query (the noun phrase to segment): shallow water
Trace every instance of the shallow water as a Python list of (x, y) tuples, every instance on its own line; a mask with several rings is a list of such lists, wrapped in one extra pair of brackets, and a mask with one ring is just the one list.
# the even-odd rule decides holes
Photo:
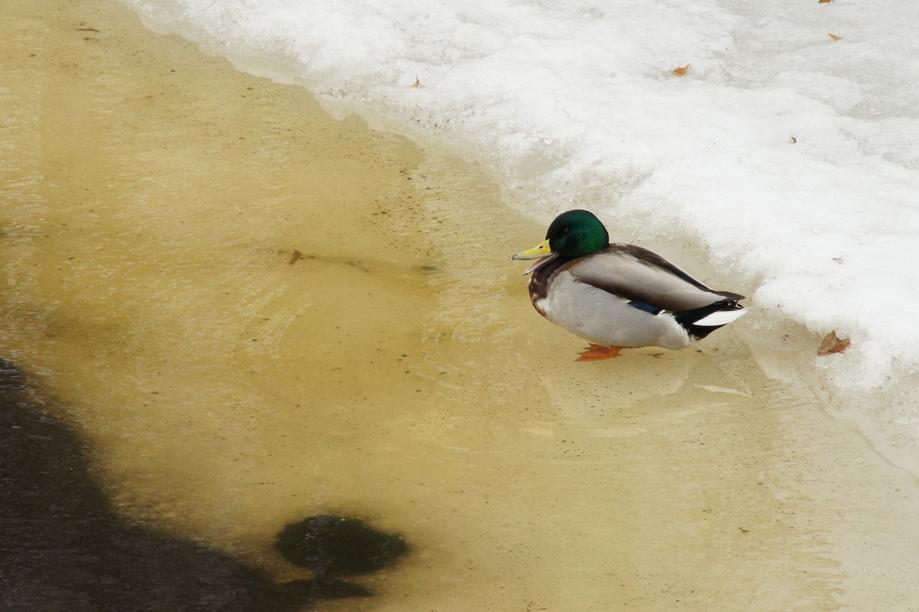
[(909, 608), (919, 606), (912, 582), (919, 562), (919, 493), (914, 479), (888, 466), (849, 427), (827, 416), (804, 385), (775, 382), (759, 364), (782, 368), (782, 354), (756, 355), (730, 331), (719, 332), (691, 351), (639, 350), (597, 365), (573, 362), (583, 343), (542, 320), (528, 303), (522, 269), (508, 255), (539, 240), (544, 230), (505, 208), (481, 169), (436, 151), (421, 152), (401, 137), (371, 131), (356, 117), (334, 122), (304, 90), (245, 75), (178, 39), (146, 33), (127, 8), (93, 0), (75, 6), (17, 1), (0, 27), (0, 323), (0, 356), (17, 362), (91, 443), (97, 476), (122, 514), (238, 554), (283, 580), (305, 576), (272, 549), (274, 535), (289, 522), (324, 513), (358, 516), (406, 538), (413, 552), (393, 568), (361, 581), (379, 596), (324, 604), (328, 609), (557, 610), (630, 608), (759, 609)]

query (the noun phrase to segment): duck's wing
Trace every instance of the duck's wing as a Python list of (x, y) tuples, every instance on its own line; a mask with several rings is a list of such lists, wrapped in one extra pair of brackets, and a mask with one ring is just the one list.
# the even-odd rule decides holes
[(575, 260), (566, 267), (578, 282), (589, 284), (628, 301), (634, 307), (656, 314), (663, 310), (677, 313), (701, 308), (718, 303), (732, 303), (745, 297), (735, 293), (712, 290), (664, 258), (642, 247), (622, 244), (610, 244), (604, 251)]

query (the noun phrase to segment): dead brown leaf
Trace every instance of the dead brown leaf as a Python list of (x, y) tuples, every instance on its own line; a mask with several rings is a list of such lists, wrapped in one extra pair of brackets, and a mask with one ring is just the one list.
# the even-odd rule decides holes
[(836, 335), (836, 331), (833, 330), (825, 336), (820, 346), (817, 351), (818, 355), (823, 356), (835, 353), (841, 353), (847, 350), (851, 344), (851, 340), (847, 338), (845, 339), (841, 339)]
[(685, 76), (690, 68), (690, 64), (686, 64), (685, 66), (677, 67), (671, 70), (672, 74), (679, 76)]
[(833, 2), (833, 0), (818, 0), (818, 3), (829, 3)]
[(291, 265), (295, 264), (299, 260), (303, 258), (302, 252), (294, 248), (287, 264)]
[(828, 32), (829, 37), (835, 42), (843, 39), (843, 37), (839, 35)]
[(416, 80), (412, 86), (414, 88), (421, 88), (422, 86), (421, 82), (417, 75), (416, 76)]

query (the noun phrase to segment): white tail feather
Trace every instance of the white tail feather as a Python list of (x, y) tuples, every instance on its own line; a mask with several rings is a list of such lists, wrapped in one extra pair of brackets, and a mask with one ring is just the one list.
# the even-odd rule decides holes
[(706, 316), (699, 320), (692, 323), (697, 326), (711, 327), (725, 325), (737, 319), (746, 314), (749, 311), (745, 309), (735, 310), (717, 311)]

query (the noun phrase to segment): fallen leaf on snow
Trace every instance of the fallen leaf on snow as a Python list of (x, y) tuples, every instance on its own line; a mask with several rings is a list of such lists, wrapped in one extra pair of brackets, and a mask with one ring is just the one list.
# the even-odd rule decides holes
[(817, 351), (818, 355), (823, 356), (835, 353), (840, 353), (846, 351), (849, 347), (851, 343), (851, 339), (840, 339), (836, 334), (835, 329), (825, 336), (820, 346)]
[(829, 37), (835, 42), (836, 41), (842, 40), (843, 38), (842, 36), (838, 35), (828, 32)]
[(829, 3), (833, 2), (833, 0), (818, 0), (818, 3)]
[(422, 85), (420, 80), (416, 74), (416, 79), (413, 85), (411, 86), (414, 88), (420, 88)]
[(673, 68), (671, 72), (677, 76), (683, 76), (687, 74), (690, 64), (686, 64), (685, 66)]
[(288, 262), (289, 265), (293, 265), (299, 260), (303, 258), (303, 254), (298, 250), (294, 249)]

